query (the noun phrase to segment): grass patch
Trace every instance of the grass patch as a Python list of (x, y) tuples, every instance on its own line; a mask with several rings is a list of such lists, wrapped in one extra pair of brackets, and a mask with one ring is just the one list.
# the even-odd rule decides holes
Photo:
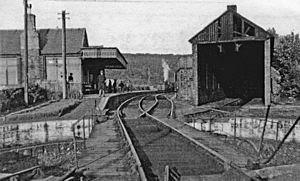
[(71, 111), (78, 106), (81, 102), (82, 101), (70, 99), (68, 100), (62, 100), (58, 102), (56, 102), (32, 111), (19, 114), (12, 115), (7, 117), (7, 121), (10, 122), (20, 121), (27, 120), (32, 120), (45, 118), (56, 117), (60, 117), (67, 113)]

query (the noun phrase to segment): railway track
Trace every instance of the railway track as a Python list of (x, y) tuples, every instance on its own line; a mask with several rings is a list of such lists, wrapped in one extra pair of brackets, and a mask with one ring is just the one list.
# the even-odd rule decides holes
[(185, 134), (181, 133), (176, 127), (173, 127), (163, 121), (174, 116), (174, 105), (172, 101), (168, 96), (161, 94), (151, 95), (143, 97), (138, 97), (132, 98), (126, 101), (118, 108), (117, 113), (120, 123), (126, 136), (137, 164), (141, 180), (164, 180), (165, 171), (165, 167), (176, 168), (181, 176), (181, 181), (194, 180), (200, 180), (204, 181), (209, 180), (219, 181), (224, 180), (235, 180), (250, 181), (259, 179), (252, 176), (246, 170), (241, 168), (215, 151), (207, 147), (201, 143)]
[[(223, 163), (206, 152), (207, 151), (192, 144), (184, 138), (176, 133), (170, 128), (160, 123), (154, 119), (144, 114), (147, 112), (159, 118), (165, 118), (171, 115), (172, 104), (168, 98), (163, 95), (155, 95), (141, 98), (140, 100), (135, 99), (126, 103), (122, 110), (122, 120), (134, 147), (142, 168), (148, 181), (157, 180), (163, 180), (165, 168), (167, 164), (170, 168), (175, 167), (184, 178), (199, 177), (210, 175), (215, 175), (219, 177), (225, 171)], [(152, 103), (147, 102), (148, 100)], [(153, 100), (154, 97), (155, 103)]]

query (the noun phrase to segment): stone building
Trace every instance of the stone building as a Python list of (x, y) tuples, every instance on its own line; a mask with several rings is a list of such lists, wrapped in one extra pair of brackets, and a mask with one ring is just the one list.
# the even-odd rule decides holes
[(225, 12), (218, 17), (198, 33), (189, 40), (192, 45), (194, 82), (193, 83), (193, 101), (195, 105), (208, 102), (214, 101), (225, 97), (240, 98), (248, 100), (252, 98), (262, 98), (266, 105), (270, 104), (271, 98), (270, 89), (271, 91), (270, 69), (270, 65), (274, 44), (274, 37), (262, 28), (238, 13), (236, 5), (230, 5)]
[(179, 58), (178, 67), (179, 67), (176, 71), (176, 78), (177, 94), (178, 98), (191, 101), (193, 96), (192, 94), (193, 76), (193, 61), (192, 56), (184, 56)]
[[(97, 46), (89, 47), (87, 33), (85, 28), (66, 28), (66, 46), (67, 56), (66, 60), (67, 66), (67, 78), (72, 72), (73, 76), (72, 86), (75, 90), (83, 91), (84, 85), (90, 85), (90, 87), (96, 89), (96, 80), (100, 70), (109, 69), (126, 69), (127, 62), (123, 56), (117, 48), (109, 48), (101, 46)], [(28, 75), (30, 84), (39, 84), (51, 89), (59, 90), (61, 89), (63, 73), (62, 44), (62, 30), (58, 28), (52, 29), (37, 29), (36, 24), (35, 15), (30, 13), (28, 16)], [(0, 86), (10, 88), (23, 87), (24, 83), (24, 75), (25, 71), (24, 66), (25, 62), (24, 53), (24, 30), (0, 30)]]

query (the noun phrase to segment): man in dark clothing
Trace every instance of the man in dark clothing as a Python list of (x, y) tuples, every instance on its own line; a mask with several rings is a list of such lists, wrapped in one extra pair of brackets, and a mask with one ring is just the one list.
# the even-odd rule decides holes
[(70, 73), (68, 77), (68, 82), (73, 82), (73, 73)]
[(114, 81), (113, 84), (113, 92), (116, 93), (117, 91), (117, 86), (116, 88), (117, 80), (116, 79), (112, 80)]
[(108, 93), (112, 93), (112, 80), (107, 80), (109, 81), (108, 84)]

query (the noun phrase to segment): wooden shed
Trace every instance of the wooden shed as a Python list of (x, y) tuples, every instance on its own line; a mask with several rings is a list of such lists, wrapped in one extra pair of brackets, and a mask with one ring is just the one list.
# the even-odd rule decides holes
[(273, 52), (274, 42), (273, 36), (262, 28), (238, 13), (236, 5), (228, 5), (226, 11), (189, 40), (192, 44), (194, 81), (193, 86), (193, 101), (195, 105), (218, 100), (227, 97), (247, 99), (256, 98), (263, 98), (265, 105), (270, 104), (271, 95), (270, 94), (271, 89), (270, 64)]

